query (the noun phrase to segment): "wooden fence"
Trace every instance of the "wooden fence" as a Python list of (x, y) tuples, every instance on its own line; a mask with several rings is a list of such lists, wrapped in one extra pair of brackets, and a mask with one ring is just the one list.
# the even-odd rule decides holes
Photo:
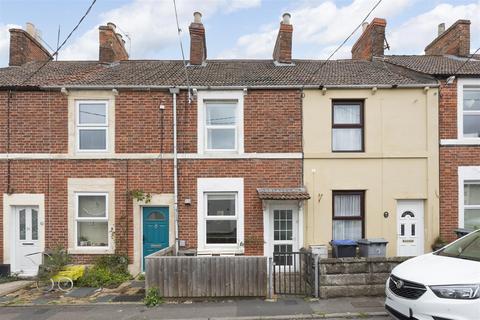
[(161, 297), (265, 297), (268, 293), (267, 286), (268, 274), (267, 257), (248, 256), (170, 256), (155, 254), (146, 257), (146, 288), (157, 288)]

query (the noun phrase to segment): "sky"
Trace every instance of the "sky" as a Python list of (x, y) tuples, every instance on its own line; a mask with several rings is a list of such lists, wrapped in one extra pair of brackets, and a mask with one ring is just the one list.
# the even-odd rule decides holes
[[(358, 25), (378, 0), (176, 0), (182, 40), (187, 60), (189, 53), (189, 39), (188, 26), (193, 20), (193, 12), (201, 11), (206, 32), (208, 59), (243, 59), (252, 58), (267, 59), (271, 58), (282, 14), (288, 11), (292, 16), (291, 21), (294, 27), (293, 40), (293, 59), (325, 59)], [(59, 60), (98, 60), (98, 26), (110, 21), (115, 23), (123, 33), (128, 35), (126, 46), (131, 59), (182, 59), (175, 20), (173, 0), (97, 0), (90, 13), (59, 53)], [(480, 0), (383, 0), (367, 21), (379, 17), (387, 19), (386, 37), (391, 49), (386, 54), (422, 54), (424, 47), (436, 37), (438, 23), (445, 22), (447, 28), (458, 19), (471, 19), (471, 52), (480, 47)], [(42, 39), (52, 48), (56, 48), (59, 28), (61, 43), (90, 5), (91, 0), (0, 0), (0, 67), (8, 66), (9, 40), (8, 28), (24, 28), (26, 22), (32, 22), (41, 32)], [(351, 47), (360, 34), (360, 30), (335, 54), (334, 59), (350, 58)]]

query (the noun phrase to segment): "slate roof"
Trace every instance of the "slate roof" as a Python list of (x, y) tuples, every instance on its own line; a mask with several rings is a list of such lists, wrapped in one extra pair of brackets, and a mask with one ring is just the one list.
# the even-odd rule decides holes
[(310, 199), (310, 196), (305, 188), (257, 188), (257, 192), (260, 199), (265, 200), (306, 200)]
[[(384, 60), (390, 63), (420, 72), (437, 76), (445, 76), (447, 77), (453, 75), (465, 62), (467, 58), (452, 56), (447, 56), (407, 55), (394, 55), (390, 56), (386, 56), (383, 58), (376, 58), (376, 61), (380, 61)], [(458, 75), (480, 76), (480, 55), (476, 55), (470, 60), (459, 70)]]
[[(276, 66), (272, 60), (207, 60), (206, 66), (188, 66), (190, 85), (198, 87), (243, 87), (322, 86), (412, 86), (433, 85), (437, 83), (435, 79), (420, 73), (409, 71), (400, 71), (395, 66), (381, 61), (372, 62), (359, 60), (335, 60), (325, 63), (321, 60), (294, 60), (293, 65)], [(129, 86), (187, 86), (182, 60), (130, 60), (111, 64), (100, 64), (95, 61), (54, 61), (50, 62), (29, 80), (24, 81), (44, 63), (38, 62), (31, 62), (19, 67), (0, 68), (0, 87), (17, 85), (32, 86), (80, 86), (84, 87), (95, 86), (110, 86), (114, 87)]]

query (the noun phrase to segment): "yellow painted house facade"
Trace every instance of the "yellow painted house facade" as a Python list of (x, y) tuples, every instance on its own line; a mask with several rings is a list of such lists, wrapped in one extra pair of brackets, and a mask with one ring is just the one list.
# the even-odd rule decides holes
[(372, 88), (362, 89), (304, 89), (303, 110), (304, 182), (311, 197), (305, 204), (304, 229), (304, 246), (317, 245), (328, 245), (331, 240), (384, 238), (388, 241), (387, 256), (412, 256), (431, 251), (431, 246), (439, 234), (439, 168), (438, 123), (438, 89), (426, 87), (410, 88)]

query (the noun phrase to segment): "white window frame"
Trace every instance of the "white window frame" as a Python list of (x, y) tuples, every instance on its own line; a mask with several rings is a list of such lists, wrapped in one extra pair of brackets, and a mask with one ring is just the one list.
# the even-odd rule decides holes
[[(480, 137), (476, 138), (468, 137), (464, 137), (463, 128), (463, 116), (465, 112), (463, 106), (463, 94), (464, 90), (475, 89), (480, 89), (480, 79), (458, 79), (457, 84), (457, 137), (459, 142), (476, 144), (480, 144)], [(469, 114), (473, 114), (480, 115), (480, 111), (465, 111)]]
[[(205, 105), (204, 109), (205, 119), (204, 125), (205, 129), (204, 132), (205, 142), (205, 152), (236, 152), (238, 148), (238, 100), (204, 100), (204, 105)], [(232, 125), (214, 125), (210, 124), (210, 125), (206, 123), (207, 117), (207, 108), (210, 104), (211, 108), (215, 103), (220, 103), (222, 102), (236, 106), (235, 107), (235, 113), (236, 123)], [(208, 148), (208, 129), (235, 129), (234, 140), (234, 149), (212, 149)]]
[[(109, 211), (108, 209), (109, 205), (108, 192), (75, 192), (75, 206), (74, 213), (75, 211), (74, 222), (74, 248), (77, 250), (86, 250), (84, 251), (92, 250), (107, 249), (111, 249), (110, 228), (111, 228), (109, 218)], [(107, 222), (107, 246), (78, 246), (78, 222), (90, 222), (88, 221)], [(106, 212), (105, 217), (93, 217), (85, 218), (79, 217), (79, 211), (78, 213), (79, 205), (79, 196), (105, 196), (105, 210)]]
[[(244, 152), (244, 95), (243, 90), (206, 91), (204, 90), (197, 93), (197, 152), (200, 154), (210, 153), (219, 154), (223, 153), (230, 154), (234, 153), (243, 154)], [(217, 102), (227, 101), (226, 102), (236, 101), (236, 125), (215, 125), (211, 126), (206, 124), (206, 111), (208, 102)], [(212, 127), (220, 129), (223, 128), (230, 128), (235, 127), (235, 149), (208, 149), (207, 137), (208, 138), (207, 130)]]
[[(205, 192), (204, 195), (205, 199), (204, 206), (205, 213), (203, 222), (205, 231), (205, 246), (219, 246), (230, 245), (228, 244), (207, 244), (206, 235), (207, 229), (206, 227), (207, 221), (236, 221), (237, 225), (237, 233), (236, 237), (238, 242), (238, 194), (235, 192)], [(208, 215), (208, 196), (231, 196), (234, 195), (235, 205), (235, 215), (225, 216), (212, 216)]]
[(467, 166), (463, 167), (458, 167), (458, 228), (464, 228), (464, 221), (465, 219), (464, 214), (466, 208), (480, 208), (480, 206), (471, 205), (467, 206), (464, 205), (464, 187), (465, 183), (474, 182), (478, 182), (480, 185), (480, 166)]
[[(76, 145), (76, 151), (80, 153), (86, 153), (93, 152), (91, 153), (102, 152), (109, 152), (109, 100), (75, 100), (75, 123)], [(105, 120), (105, 124), (80, 124), (80, 104), (104, 104), (106, 113)], [(105, 130), (105, 139), (106, 143), (105, 145), (105, 149), (80, 149), (80, 130)]]
[[(244, 250), (244, 185), (243, 178), (199, 178), (197, 182), (197, 252), (200, 254), (243, 254)], [(210, 195), (231, 194), (236, 194), (236, 201), (235, 205), (237, 225), (237, 243), (233, 244), (207, 244), (206, 239), (206, 220), (233, 220), (232, 216), (225, 217), (217, 216), (211, 218), (207, 217), (208, 207), (207, 196)]]

